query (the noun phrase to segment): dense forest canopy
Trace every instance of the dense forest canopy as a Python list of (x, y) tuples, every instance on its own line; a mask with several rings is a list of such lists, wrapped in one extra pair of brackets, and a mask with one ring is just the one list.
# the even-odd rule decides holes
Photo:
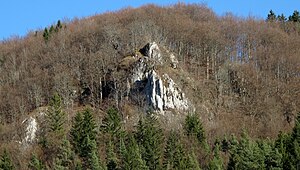
[[(28, 158), (32, 156), (29, 169), (41, 168), (66, 167), (72, 169), (77, 167), (96, 169), (101, 167), (131, 169), (137, 165), (141, 169), (191, 169), (204, 168), (221, 169), (226, 167), (236, 169), (268, 169), (272, 167), (288, 169), (294, 167), (299, 159), (299, 123), (296, 118), (300, 110), (300, 19), (298, 10), (287, 18), (283, 14), (277, 15), (271, 10), (266, 20), (260, 20), (252, 17), (240, 18), (228, 13), (220, 17), (204, 5), (179, 3), (175, 5), (164, 7), (149, 5), (138, 8), (129, 8), (90, 17), (84, 19), (61, 22), (39, 31), (32, 32), (23, 38), (12, 38), (0, 43), (0, 120), (1, 148), (8, 148), (9, 152), (18, 152), (13, 142), (23, 120), (36, 109), (43, 107), (53, 107), (53, 116), (49, 116), (49, 126), (54, 125), (41, 133), (41, 141), (32, 148), (36, 155), (15, 155), (13, 161), (17, 167), (27, 167)], [(155, 42), (163, 49), (177, 56), (182, 77), (188, 77), (190, 81), (178, 78), (179, 83), (195, 106), (195, 114), (190, 113), (182, 122), (184, 130), (171, 131), (169, 125), (159, 125), (159, 121), (150, 116), (144, 117), (136, 102), (124, 100), (113, 102), (115, 93), (121, 95), (126, 86), (126, 71), (121, 69), (119, 64), (123, 59), (136, 53), (149, 42)], [(233, 137), (215, 143), (215, 139), (234, 134), (239, 135), (244, 129), (251, 136), (262, 140), (251, 140), (244, 132), (240, 141)], [(138, 124), (124, 125), (120, 123), (128, 115), (140, 116)], [(237, 162), (246, 160), (240, 155), (252, 153), (250, 162)], [(66, 113), (68, 119), (53, 125), (53, 120), (60, 120)], [(5, 150), (0, 164), (7, 161), (8, 154)], [(62, 154), (66, 154), (71, 158), (63, 161)], [(80, 111), (87, 105), (93, 110)], [(150, 138), (162, 133), (163, 138)], [(276, 139), (276, 142), (262, 139), (267, 138)], [(180, 136), (180, 140), (176, 141), (173, 136)], [(279, 130), (290, 134), (283, 133), (278, 137)], [(115, 114), (110, 119), (104, 116)], [(160, 68), (167, 72), (167, 68)], [(81, 130), (82, 134), (75, 134)]]

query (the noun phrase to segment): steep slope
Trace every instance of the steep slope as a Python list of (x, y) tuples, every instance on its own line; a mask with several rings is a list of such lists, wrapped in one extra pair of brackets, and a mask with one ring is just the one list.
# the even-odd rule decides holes
[[(289, 22), (281, 23), (273, 23), (251, 18), (243, 19), (230, 15), (218, 16), (206, 6), (177, 4), (169, 7), (161, 7), (150, 5), (135, 9), (130, 8), (91, 17), (85, 19), (63, 22), (57, 31), (51, 32), (47, 37), (43, 36), (43, 30), (34, 31), (23, 38), (11, 39), (0, 44), (0, 120), (4, 127), (17, 124), (28, 118), (27, 114), (41, 107), (47, 106), (51, 97), (56, 92), (62, 96), (64, 107), (70, 110), (88, 105), (97, 110), (105, 110), (110, 107), (115, 107), (122, 113), (123, 119), (127, 121), (130, 127), (134, 126), (139, 115), (149, 112), (157, 112), (167, 129), (180, 127), (181, 117), (189, 112), (199, 113), (210, 138), (233, 133), (237, 134), (244, 129), (248, 129), (251, 136), (262, 137), (275, 137), (280, 130), (289, 131), (293, 126), (294, 118), (300, 107), (299, 71), (300, 38), (297, 24)], [(3, 130), (3, 137), (11, 131)]]

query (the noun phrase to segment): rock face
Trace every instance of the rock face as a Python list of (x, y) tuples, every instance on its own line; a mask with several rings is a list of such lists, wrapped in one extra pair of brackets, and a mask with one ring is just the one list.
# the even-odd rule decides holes
[(171, 54), (170, 57), (171, 63), (171, 67), (174, 69), (176, 69), (179, 62), (176, 58), (174, 54)]
[(146, 98), (149, 105), (155, 110), (157, 110), (161, 112), (172, 109), (180, 110), (184, 111), (189, 109), (189, 103), (183, 92), (181, 90), (167, 74), (163, 74), (162, 78), (153, 70), (148, 79), (148, 80), (145, 91), (146, 91)]
[(135, 83), (135, 82), (144, 80), (148, 78), (149, 69), (148, 71), (147, 67), (148, 69), (147, 60), (149, 60), (145, 57), (141, 58), (140, 58), (136, 64), (135, 65), (135, 66), (132, 71), (131, 82), (131, 83)]
[(163, 111), (164, 109), (164, 100), (163, 102), (164, 94), (164, 88), (162, 80), (156, 73), (154, 70), (153, 70), (150, 76), (149, 76), (145, 91), (146, 93), (146, 99), (149, 105), (155, 110)]
[(26, 119), (21, 123), (24, 125), (25, 129), (25, 136), (22, 141), (22, 144), (25, 145), (25, 146), (30, 144), (33, 143), (36, 138), (36, 134), (38, 129), (38, 124), (36, 119), (31, 116), (30, 117)]
[[(162, 57), (161, 52), (157, 44), (154, 42), (148, 44), (143, 48), (139, 51), (145, 56), (139, 59), (135, 65), (132, 71), (131, 82), (133, 84), (137, 84), (141, 82), (146, 82), (143, 92), (146, 96), (146, 100), (149, 106), (153, 109), (163, 114), (165, 110), (170, 110), (174, 109), (182, 111), (186, 111), (190, 109), (191, 105), (186, 97), (179, 87), (167, 74), (159, 75), (157, 71), (155, 71), (154, 66), (158, 64), (164, 64)], [(177, 68), (178, 61), (172, 53), (170, 56), (171, 63), (172, 68)]]
[(140, 50), (141, 54), (143, 54), (143, 55), (148, 57), (153, 60), (157, 62), (162, 63), (162, 59), (161, 52), (158, 46), (155, 42), (151, 42), (153, 43), (149, 43), (146, 45)]
[(38, 131), (40, 131), (41, 126), (41, 121), (44, 120), (45, 112), (47, 108), (45, 107), (41, 107), (39, 108), (27, 118), (23, 120), (22, 125), (22, 129), (23, 131), (21, 141), (18, 142), (26, 149), (29, 146), (37, 141)]

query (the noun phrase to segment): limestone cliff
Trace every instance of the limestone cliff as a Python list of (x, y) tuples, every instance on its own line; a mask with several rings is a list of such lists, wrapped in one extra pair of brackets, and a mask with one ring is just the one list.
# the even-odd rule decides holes
[[(193, 107), (190, 101), (186, 98), (184, 93), (181, 89), (167, 73), (161, 73), (157, 70), (155, 68), (157, 65), (170, 66), (174, 69), (177, 69), (178, 61), (173, 54), (169, 54), (169, 58), (163, 58), (167, 56), (163, 56), (157, 44), (154, 42), (148, 44), (140, 50), (144, 56), (139, 58), (133, 67), (131, 77), (131, 84), (137, 84), (141, 82), (141, 81), (146, 82), (144, 86), (142, 92), (146, 96), (146, 100), (149, 107), (163, 115), (164, 111), (174, 109), (178, 111), (187, 111)], [(170, 60), (170, 65), (164, 62)]]

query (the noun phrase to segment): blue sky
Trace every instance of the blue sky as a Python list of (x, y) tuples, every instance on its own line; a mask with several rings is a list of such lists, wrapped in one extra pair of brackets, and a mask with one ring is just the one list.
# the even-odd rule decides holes
[[(56, 22), (57, 20), (72, 19), (75, 17), (79, 18), (110, 11), (114, 11), (128, 6), (137, 7), (145, 4), (152, 3), (160, 5), (166, 5), (178, 2), (178, 0), (116, 0), (50, 0), (2, 0), (0, 7), (0, 19), (1, 23), (0, 28), (0, 40), (6, 39), (12, 36), (25, 36), (30, 30), (34, 30), (45, 27)], [(205, 1), (190, 0), (182, 1), (180, 2), (193, 3), (204, 3), (215, 11), (219, 16), (227, 12), (231, 12), (236, 15), (246, 17), (250, 15), (262, 18), (266, 17), (270, 9), (273, 9), (277, 15), (282, 13), (287, 16), (292, 14), (294, 10), (300, 11), (300, 1), (298, 0), (242, 0), (203, 0)]]

